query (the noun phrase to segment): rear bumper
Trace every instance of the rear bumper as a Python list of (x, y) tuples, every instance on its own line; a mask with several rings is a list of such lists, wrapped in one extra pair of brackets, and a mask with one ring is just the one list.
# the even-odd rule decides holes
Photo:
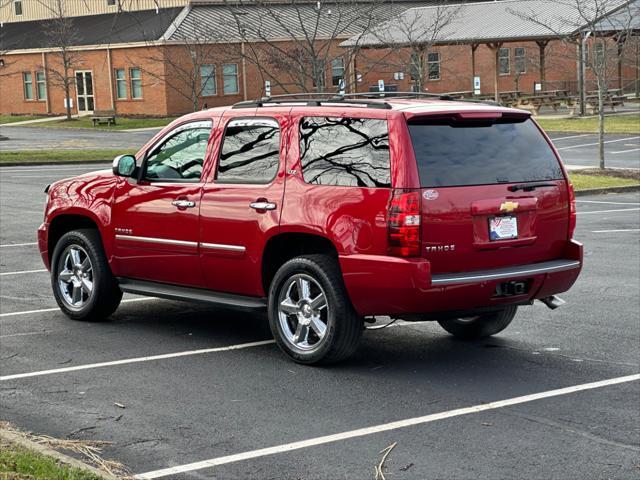
[[(574, 284), (582, 268), (582, 244), (571, 240), (566, 246), (564, 258), (540, 263), (456, 274), (432, 274), (429, 262), (422, 259), (405, 259), (383, 256), (361, 255), (350, 255), (340, 256), (340, 262), (346, 287), (356, 311), (361, 315), (395, 315), (468, 310), (527, 302), (566, 291)], [(527, 294), (507, 297), (495, 297), (497, 283), (512, 280), (527, 280), (529, 284)]]

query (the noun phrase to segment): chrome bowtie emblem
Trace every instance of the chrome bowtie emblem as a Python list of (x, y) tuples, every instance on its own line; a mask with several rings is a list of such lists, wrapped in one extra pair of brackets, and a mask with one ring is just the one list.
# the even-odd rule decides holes
[(500, 206), (500, 211), (503, 212), (512, 212), (516, 210), (518, 208), (519, 204), (515, 202), (508, 201), (503, 203)]

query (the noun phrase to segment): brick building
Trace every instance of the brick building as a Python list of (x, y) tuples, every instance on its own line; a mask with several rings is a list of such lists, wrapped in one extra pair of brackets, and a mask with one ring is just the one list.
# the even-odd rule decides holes
[[(264, 95), (269, 81), (271, 94), (320, 90), (337, 92), (342, 84), (347, 92), (370, 91), (383, 79), (387, 87), (404, 91), (416, 88), (414, 63), (402, 43), (382, 42), (370, 24), (389, 30), (388, 23), (420, 10), (429, 11), (433, 2), (339, 2), (318, 4), (314, 2), (280, 3), (276, 1), (261, 4), (240, 2), (233, 9), (221, 1), (193, 0), (183, 7), (86, 15), (68, 18), (73, 28), (71, 76), (76, 80), (69, 95), (73, 113), (85, 114), (98, 110), (113, 110), (120, 115), (175, 115), (207, 106), (223, 105)], [(431, 92), (472, 91), (474, 76), (480, 77), (482, 94), (513, 90), (532, 92), (535, 84), (542, 81), (545, 89), (560, 88), (576, 91), (577, 76), (576, 45), (557, 40), (558, 36), (535, 28), (513, 15), (513, 7), (555, 3), (545, 0), (508, 0), (501, 2), (471, 3), (458, 6), (453, 28), (421, 54), (426, 74), (423, 87)], [(60, 45), (51, 44), (52, 19), (4, 23), (0, 29), (0, 114), (63, 114), (66, 108), (65, 94), (56, 78), (62, 76)], [(618, 77), (612, 77), (612, 87), (637, 88), (638, 57), (636, 37), (635, 50), (625, 50)], [(621, 0), (616, 5), (623, 6), (629, 2)]]

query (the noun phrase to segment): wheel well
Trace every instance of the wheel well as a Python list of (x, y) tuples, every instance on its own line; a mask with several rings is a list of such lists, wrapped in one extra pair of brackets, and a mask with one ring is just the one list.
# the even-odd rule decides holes
[(271, 238), (268, 242), (263, 253), (262, 266), (262, 277), (264, 290), (267, 294), (272, 280), (280, 266), (292, 258), (306, 254), (325, 254), (333, 256), (337, 259), (338, 255), (335, 247), (331, 241), (324, 237), (312, 234), (294, 233), (284, 233)]
[(60, 238), (66, 233), (70, 231), (82, 228), (87, 229), (94, 229), (98, 230), (98, 226), (93, 220), (88, 217), (80, 215), (61, 215), (54, 218), (49, 227), (48, 242), (48, 255), (51, 262), (53, 251)]

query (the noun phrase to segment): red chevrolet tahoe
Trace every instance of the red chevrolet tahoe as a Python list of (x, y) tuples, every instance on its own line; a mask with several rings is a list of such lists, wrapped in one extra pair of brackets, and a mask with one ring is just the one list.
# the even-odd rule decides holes
[(60, 309), (72, 319), (103, 320), (117, 309), (123, 292), (174, 299), (199, 301), (267, 311), (272, 332), (280, 348), (295, 361), (308, 364), (333, 362), (347, 358), (356, 349), (366, 322), (378, 315), (407, 320), (437, 320), (445, 330), (460, 338), (475, 339), (499, 333), (512, 321), (518, 307), (532, 304), (537, 298), (553, 309), (564, 302), (554, 295), (570, 289), (582, 267), (582, 245), (572, 239), (576, 220), (573, 190), (553, 144), (527, 112), (487, 104), (434, 99), (347, 97), (334, 98), (268, 98), (190, 114), (173, 121), (135, 155), (117, 156), (111, 169), (62, 180), (48, 186), (45, 219), (38, 232), (39, 246)]

